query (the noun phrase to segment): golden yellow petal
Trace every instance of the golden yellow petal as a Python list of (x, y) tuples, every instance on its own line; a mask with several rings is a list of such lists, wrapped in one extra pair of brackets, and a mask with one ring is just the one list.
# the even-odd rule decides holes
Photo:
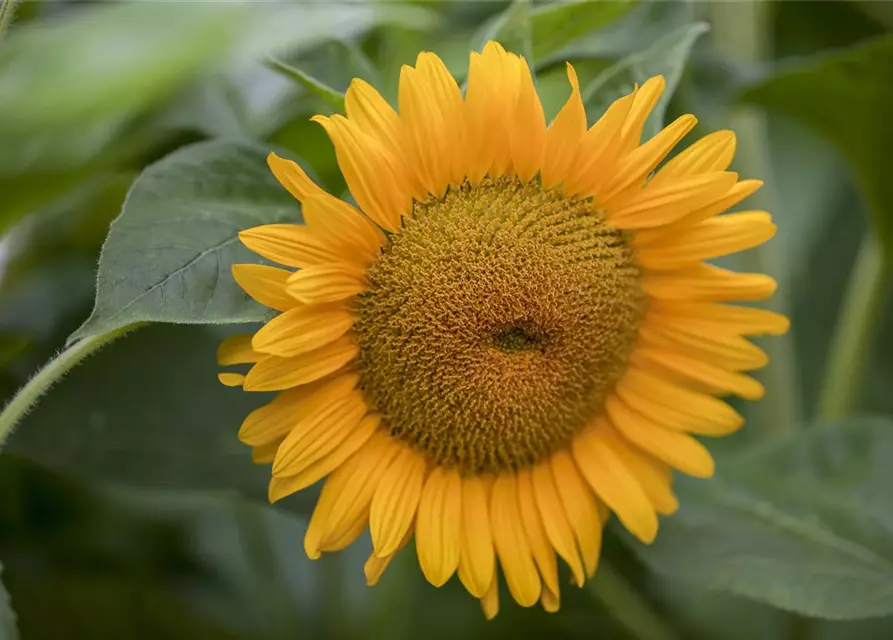
[(267, 157), (267, 163), (277, 180), (298, 200), (302, 201), (310, 195), (325, 194), (325, 191), (315, 184), (297, 163), (280, 157), (274, 153), (269, 153)]
[(363, 272), (341, 264), (330, 264), (307, 267), (296, 272), (289, 277), (285, 289), (288, 295), (305, 304), (320, 304), (340, 301), (348, 299), (366, 290), (367, 286)]
[(613, 225), (623, 229), (641, 229), (669, 224), (685, 217), (723, 196), (733, 187), (737, 179), (736, 173), (703, 174), (654, 187), (647, 185), (613, 209), (606, 209), (608, 219)]
[(708, 134), (677, 155), (658, 171), (652, 180), (656, 183), (663, 183), (668, 180), (682, 178), (702, 173), (708, 173), (727, 170), (731, 163), (735, 152), (736, 144), (736, 137), (734, 132), (727, 130), (722, 130)]
[(297, 306), (297, 301), (287, 294), (285, 288), (286, 282), (293, 272), (269, 266), (257, 264), (236, 264), (232, 266), (233, 278), (247, 294), (263, 305), (279, 311), (284, 311)]
[(487, 620), (492, 620), (498, 614), (499, 608), (498, 579), (498, 574), (494, 571), (492, 582), (485, 596), (480, 600), (483, 612)]
[(583, 105), (576, 73), (572, 65), (567, 62), (567, 73), (572, 90), (570, 96), (547, 130), (545, 153), (542, 170), (542, 183), (545, 188), (552, 188), (564, 180), (576, 155), (577, 149), (586, 131), (587, 126), (585, 109)]
[(281, 440), (276, 440), (257, 447), (252, 447), (252, 461), (256, 464), (268, 464), (273, 462)]
[(223, 372), (218, 374), (218, 380), (225, 386), (232, 387), (243, 386), (246, 376), (240, 373), (235, 373)]
[(534, 466), (532, 472), (533, 488), (537, 504), (548, 538), (558, 554), (570, 567), (577, 585), (582, 587), (586, 577), (585, 570), (577, 548), (574, 534), (556, 488), (550, 463), (541, 463)]
[(736, 431), (744, 424), (744, 420), (735, 410), (722, 400), (675, 384), (649, 372), (631, 367), (616, 387), (616, 392), (623, 401), (647, 417), (659, 422), (665, 427), (699, 434), (716, 436), (727, 435)]
[(357, 389), (346, 396), (321, 407), (311, 415), (299, 418), (280, 446), (273, 464), (272, 475), (277, 476), (292, 476), (304, 471), (307, 467), (317, 462), (337, 449), (357, 427), (368, 411), (363, 394)]
[(412, 537), (412, 532), (410, 529), (400, 542), (397, 549), (392, 553), (386, 556), (380, 557), (372, 553), (364, 566), (364, 573), (366, 578), (367, 586), (376, 586), (387, 567), (398, 551), (404, 547)]
[(660, 322), (677, 326), (681, 325), (692, 327), (693, 330), (747, 335), (781, 335), (788, 331), (791, 322), (787, 317), (769, 310), (750, 307), (742, 307), (709, 303), (667, 301), (655, 300), (649, 307), (648, 316)]
[(581, 552), (587, 576), (591, 577), (596, 571), (601, 551), (602, 529), (596, 500), (581, 474), (571, 454), (566, 451), (558, 451), (551, 457), (551, 466), (559, 496)]
[(642, 285), (645, 292), (649, 295), (662, 300), (697, 301), (759, 300), (771, 297), (777, 288), (777, 282), (768, 275), (753, 273), (739, 273), (711, 265), (702, 264), (697, 266), (674, 271), (654, 272), (647, 273)]
[(239, 364), (254, 363), (258, 361), (262, 356), (253, 350), (251, 345), (252, 337), (250, 334), (231, 335), (221, 342), (217, 350), (217, 364), (220, 366), (227, 366)]
[(576, 437), (572, 445), (574, 457), (584, 477), (592, 489), (617, 515), (626, 528), (641, 541), (647, 544), (653, 541), (657, 534), (658, 522), (654, 507), (638, 479), (627, 466), (615, 449), (619, 436), (602, 421)]
[[(269, 499), (272, 503), (314, 484), (338, 468), (364, 445), (376, 431), (380, 422), (380, 414), (367, 414), (336, 448), (303, 468), (294, 475), (272, 477), (269, 487)], [(268, 461), (273, 462), (275, 456)], [(278, 451), (278, 440), (276, 442)]]
[(605, 409), (612, 423), (623, 436), (657, 458), (690, 475), (698, 477), (711, 477), (714, 472), (714, 462), (709, 452), (695, 438), (683, 433), (667, 429), (632, 409), (616, 396), (609, 396), (605, 405)]
[(701, 360), (670, 351), (641, 347), (636, 350), (631, 358), (631, 362), (649, 369), (667, 370), (723, 393), (733, 393), (745, 399), (756, 400), (762, 397), (765, 390), (759, 382), (750, 377)]
[(659, 240), (640, 248), (637, 252), (637, 259), (645, 268), (663, 270), (672, 270), (694, 265), (701, 261), (742, 251), (762, 244), (775, 235), (776, 227), (769, 213), (758, 211), (750, 211), (730, 214), (706, 220), (678, 232), (664, 236)]
[(495, 565), (495, 555), (488, 503), (488, 489), (481, 478), (474, 476), (462, 477), (462, 522), (460, 560), (458, 572), (461, 582), (472, 595), (478, 598), (485, 598), (494, 579)]
[(306, 224), (324, 243), (339, 250), (355, 264), (365, 266), (374, 262), (385, 239), (381, 231), (375, 227), (369, 219), (346, 202), (327, 194), (323, 196), (310, 196), (303, 201), (302, 213)]
[(420, 567), (427, 580), (435, 586), (442, 586), (458, 568), (461, 544), (462, 482), (457, 471), (436, 467), (426, 481), (419, 504), (416, 525), (416, 544)]
[(245, 391), (276, 391), (290, 388), (318, 380), (336, 371), (353, 360), (359, 351), (352, 335), (347, 335), (318, 349), (291, 357), (268, 356), (252, 367), (245, 380)]
[(514, 171), (523, 182), (531, 181), (539, 171), (543, 163), (546, 140), (546, 127), (544, 113), (526, 61), (522, 58), (519, 63), (520, 77), (518, 100), (515, 108), (511, 139), (511, 155)]
[(639, 145), (644, 127), (648, 117), (656, 105), (665, 88), (665, 79), (661, 76), (655, 76), (646, 81), (636, 92), (635, 99), (630, 109), (621, 131), (624, 148), (628, 150), (634, 148)]
[(384, 475), (374, 495), (370, 510), (370, 530), (375, 554), (381, 557), (389, 556), (395, 552), (411, 527), (415, 518), (425, 479), (427, 464), (425, 458), (410, 448), (405, 446), (398, 454)]
[(560, 608), (560, 596), (557, 592), (554, 593), (544, 585), (541, 597), (541, 603), (545, 611), (549, 613), (556, 613)]
[(335, 303), (320, 305), (307, 305), (294, 308), (275, 317), (256, 332), (252, 340), (252, 345), (255, 351), (285, 358), (309, 352), (334, 342), (343, 336), (352, 327), (356, 320), (356, 315), (342, 304)]
[(688, 327), (663, 324), (653, 321), (640, 329), (639, 338), (641, 345), (680, 353), (687, 356), (697, 358), (731, 370), (740, 371), (758, 369), (768, 364), (768, 356), (763, 350), (739, 336), (716, 332), (712, 333), (699, 333)]
[(641, 247), (658, 240), (667, 234), (674, 233), (702, 221), (724, 212), (742, 201), (762, 187), (763, 182), (758, 180), (744, 180), (737, 183), (726, 193), (715, 200), (676, 221), (661, 227), (637, 231), (633, 239), (634, 246)]
[(510, 593), (523, 608), (533, 606), (539, 600), (541, 593), (541, 582), (524, 529), (519, 502), (517, 479), (513, 472), (508, 472), (497, 477), (492, 490), (490, 510), (492, 531), (496, 550), (499, 557)]
[(325, 129), (335, 147), (338, 164), (352, 195), (364, 213), (383, 229), (393, 232), (399, 230), (401, 216), (411, 212), (411, 186), (400, 161), (389, 153), (378, 140), (362, 131), (356, 123), (337, 114), (331, 117), (315, 116), (312, 120), (321, 124)]
[(623, 438), (616, 438), (610, 442), (610, 446), (630, 471), (645, 492), (657, 513), (664, 515), (674, 514), (680, 504), (672, 490), (672, 471), (669, 465), (661, 461), (639, 449), (627, 444)]
[(558, 599), (559, 590), (558, 577), (558, 567), (554, 550), (547, 536), (539, 510), (536, 503), (531, 469), (527, 467), (517, 471), (518, 483), (518, 498), (521, 518), (534, 561), (540, 573), (543, 588), (542, 595), (549, 591)]
[(349, 259), (343, 252), (324, 243), (321, 238), (305, 226), (290, 224), (269, 224), (240, 231), (239, 237), (243, 244), (256, 253), (277, 263), (293, 267), (302, 267), (326, 263), (340, 262)]

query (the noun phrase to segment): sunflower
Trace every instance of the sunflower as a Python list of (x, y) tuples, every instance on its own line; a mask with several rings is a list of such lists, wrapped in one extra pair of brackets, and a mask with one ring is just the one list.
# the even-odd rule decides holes
[(354, 79), (345, 96), (346, 116), (314, 117), (327, 131), (356, 207), (325, 192), (295, 163), (270, 154), (269, 165), (280, 182), (302, 205), (304, 225), (270, 224), (241, 232), (246, 247), (287, 269), (253, 263), (233, 266), (233, 277), (252, 298), (280, 313), (252, 335), (232, 336), (219, 347), (219, 365), (253, 364), (247, 374), (222, 373), (221, 382), (247, 391), (280, 391), (273, 401), (249, 414), (238, 434), (258, 463), (272, 463), (269, 500), (276, 501), (326, 478), (303, 543), (310, 558), (347, 547), (369, 527), (374, 550), (365, 567), (368, 584), (376, 584), (389, 562), (413, 537), (421, 570), (432, 585), (441, 586), (455, 573), (490, 618), (498, 612), (498, 568), (519, 605), (559, 609), (558, 556), (567, 564), (577, 586), (593, 575), (598, 566), (603, 526), (612, 511), (639, 540), (649, 544), (658, 532), (658, 516), (676, 511), (672, 470), (703, 478), (715, 471), (710, 453), (691, 435), (722, 436), (741, 428), (743, 420), (720, 396), (760, 399), (764, 387), (744, 372), (767, 365), (767, 355), (743, 336), (784, 333), (789, 321), (773, 312), (723, 303), (770, 298), (777, 284), (767, 275), (735, 273), (703, 261), (762, 244), (776, 231), (769, 213), (754, 210), (718, 216), (762, 185), (728, 171), (736, 140), (729, 130), (709, 134), (659, 167), (697, 119), (686, 114), (642, 144), (643, 127), (665, 86), (657, 76), (613, 103), (593, 126), (588, 127), (576, 74), (569, 64), (570, 97), (548, 127), (526, 60), (491, 42), (471, 56), (465, 96), (438, 56), (426, 52), (400, 71), (399, 114), (367, 83)]

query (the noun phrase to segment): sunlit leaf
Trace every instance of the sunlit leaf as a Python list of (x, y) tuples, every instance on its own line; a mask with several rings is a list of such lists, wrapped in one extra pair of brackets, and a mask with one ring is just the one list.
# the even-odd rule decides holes
[(243, 246), (238, 239), (238, 231), (267, 223), (300, 221), (299, 205), (277, 182), (265, 164), (266, 150), (241, 143), (212, 141), (183, 148), (146, 169), (132, 186), (121, 215), (112, 225), (99, 264), (96, 305), (88, 321), (72, 336), (73, 340), (143, 321), (183, 323), (232, 323), (258, 321), (264, 319), (266, 311), (247, 296), (231, 277), (230, 268), (233, 263), (258, 261), (257, 257)]
[(660, 572), (711, 589), (723, 590), (810, 616), (842, 620), (893, 614), (893, 504), (890, 500), (890, 488), (893, 484), (893, 420), (865, 418), (842, 423), (816, 426), (752, 451), (724, 469), (722, 476), (706, 482), (683, 481), (678, 488), (681, 507), (676, 515), (663, 520), (655, 544), (636, 547), (643, 559)]
[(889, 152), (893, 131), (889, 115), (893, 109), (893, 86), (890, 81), (890, 70), (893, 63), (893, 36), (887, 36), (858, 46), (800, 64), (780, 68), (766, 80), (748, 89), (742, 96), (745, 101), (769, 108), (801, 121), (815, 132), (828, 139), (847, 160), (854, 171), (868, 206), (874, 226), (889, 252), (893, 248), (893, 183), (889, 175)]

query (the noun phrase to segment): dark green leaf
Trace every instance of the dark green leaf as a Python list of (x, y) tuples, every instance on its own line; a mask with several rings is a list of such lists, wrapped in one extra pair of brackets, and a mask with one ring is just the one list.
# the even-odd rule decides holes
[(755, 449), (725, 468), (723, 477), (706, 482), (686, 481), (679, 486), (680, 511), (663, 521), (655, 544), (638, 548), (644, 560), (663, 573), (709, 588), (727, 591), (810, 616), (844, 620), (893, 614), (893, 504), (890, 500), (890, 488), (893, 484), (893, 421), (865, 418), (843, 423), (817, 426)]
[(258, 321), (265, 317), (265, 310), (246, 295), (231, 277), (230, 268), (233, 263), (259, 261), (238, 240), (238, 231), (267, 223), (300, 221), (298, 204), (277, 182), (265, 164), (265, 150), (242, 143), (212, 141), (183, 148), (146, 169), (131, 189), (120, 217), (113, 223), (99, 263), (96, 303), (92, 316), (70, 339), (84, 338), (141, 321), (184, 323), (232, 323)]
[(893, 63), (893, 36), (887, 36), (847, 50), (800, 65), (783, 68), (761, 83), (751, 87), (743, 94), (743, 100), (769, 108), (801, 121), (818, 134), (827, 138), (848, 161), (855, 172), (870, 212), (874, 226), (888, 251), (893, 250), (893, 181), (889, 179), (888, 159), (893, 130), (889, 115), (893, 107), (893, 86), (890, 82), (890, 70)]
[(678, 83), (692, 47), (698, 38), (710, 28), (704, 23), (692, 23), (668, 34), (643, 51), (629, 55), (604, 71), (582, 89), (582, 93), (589, 121), (595, 121), (617, 97), (631, 92), (635, 84), (639, 84), (656, 75), (663, 75), (667, 85), (663, 94), (646, 122), (643, 139), (648, 139), (663, 127), (666, 109)]
[[(16, 625), (16, 617), (10, 601), (9, 595), (3, 586), (2, 581), (0, 581), (0, 640), (15, 640), (19, 637)], [(0, 565), (0, 578), (2, 578), (2, 565)]]
[(269, 67), (295, 82), (331, 105), (331, 106), (340, 111), (344, 111), (344, 94), (336, 90), (306, 73), (300, 69), (275, 58), (271, 58), (268, 62)]

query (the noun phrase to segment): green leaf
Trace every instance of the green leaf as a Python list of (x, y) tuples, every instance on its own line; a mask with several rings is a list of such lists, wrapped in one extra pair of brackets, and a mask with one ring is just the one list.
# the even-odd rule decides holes
[(666, 89), (646, 122), (642, 139), (648, 139), (659, 131), (663, 126), (667, 106), (674, 93), (692, 48), (697, 39), (710, 28), (704, 23), (693, 23), (680, 28), (666, 35), (644, 50), (627, 56), (604, 71), (582, 89), (582, 95), (589, 121), (599, 118), (613, 101), (632, 90), (635, 84), (639, 84), (656, 75), (663, 75), (666, 82)]
[[(11, 605), (9, 595), (6, 591), (1, 581), (0, 583), (0, 640), (15, 640), (19, 637), (16, 625), (16, 617)], [(0, 578), (2, 578), (3, 567), (0, 563)]]
[(534, 58), (532, 26), (532, 13), (530, 0), (513, 0), (506, 9), (483, 28), (482, 33), (474, 38), (478, 43), (475, 48), (480, 51), (486, 43), (492, 40), (500, 42), (507, 50), (524, 56), (528, 63), (533, 64)]
[(888, 252), (893, 251), (893, 182), (889, 177), (889, 151), (892, 129), (889, 115), (893, 107), (893, 86), (890, 82), (890, 69), (893, 64), (893, 36), (887, 36), (847, 50), (794, 66), (783, 67), (766, 80), (747, 89), (741, 97), (744, 101), (772, 109), (801, 121), (816, 133), (828, 139), (847, 160), (856, 174), (876, 230)]
[(275, 58), (270, 58), (267, 64), (272, 69), (295, 82), (328, 103), (337, 110), (344, 112), (344, 94), (336, 90), (306, 73), (300, 69)]
[(636, 547), (643, 559), (660, 572), (707, 588), (723, 590), (809, 616), (843, 620), (893, 614), (893, 504), (890, 499), (890, 488), (893, 484), (893, 420), (876, 418), (861, 418), (842, 423), (821, 425), (769, 443), (751, 451), (723, 469), (723, 476), (706, 482), (687, 481), (679, 484), (679, 513), (663, 520), (655, 544)]
[(242, 143), (214, 141), (184, 147), (146, 169), (132, 187), (119, 218), (112, 225), (100, 258), (95, 309), (86, 323), (71, 336), (71, 341), (143, 321), (181, 323), (234, 323), (264, 320), (266, 310), (247, 296), (231, 277), (230, 268), (234, 263), (259, 261), (257, 257), (239, 242), (238, 231), (267, 223), (300, 221), (299, 205), (278, 183), (265, 164), (266, 150)]

